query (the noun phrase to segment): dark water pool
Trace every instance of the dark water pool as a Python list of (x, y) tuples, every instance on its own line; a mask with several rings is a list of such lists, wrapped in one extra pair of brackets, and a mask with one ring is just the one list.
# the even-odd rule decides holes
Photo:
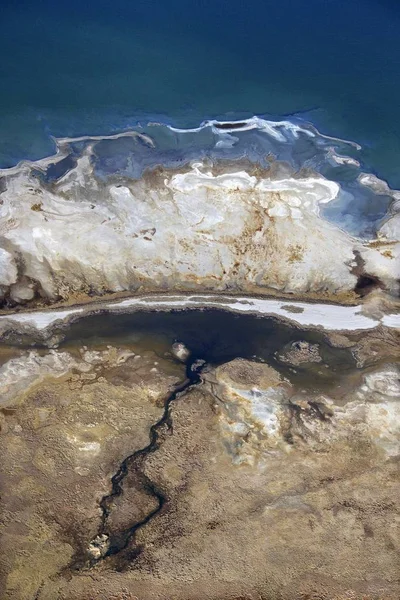
[[(173, 342), (181, 341), (192, 351), (192, 357), (202, 359), (211, 364), (216, 365), (241, 357), (247, 359), (267, 362), (277, 369), (297, 386), (313, 390), (339, 393), (348, 378), (353, 378), (357, 372), (354, 359), (349, 349), (335, 348), (329, 344), (322, 333), (301, 330), (281, 323), (274, 319), (247, 315), (237, 315), (221, 310), (192, 310), (165, 312), (145, 312), (126, 315), (103, 314), (90, 316), (73, 324), (66, 332), (64, 340), (60, 345), (60, 349), (71, 349), (85, 345), (89, 347), (103, 347), (107, 344), (134, 347), (136, 352), (156, 351), (160, 356), (169, 355)], [(290, 347), (292, 343), (301, 340), (318, 345), (322, 361), (305, 363), (295, 367), (279, 360), (279, 355)]]

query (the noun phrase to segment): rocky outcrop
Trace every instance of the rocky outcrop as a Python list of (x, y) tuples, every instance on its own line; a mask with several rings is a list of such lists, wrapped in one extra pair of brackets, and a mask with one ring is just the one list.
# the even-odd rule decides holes
[(0, 294), (9, 303), (27, 303), (35, 297), (52, 301), (122, 291), (226, 291), (264, 294), (272, 291), (321, 298), (352, 299), (364, 286), (381, 287), (392, 293), (397, 293), (399, 269), (398, 220), (395, 215), (382, 227), (375, 243), (363, 243), (321, 217), (321, 207), (335, 200), (340, 193), (340, 185), (319, 175), (275, 174), (258, 169), (236, 170), (225, 164), (223, 169), (197, 163), (180, 171), (161, 169), (146, 173), (138, 180), (104, 182), (95, 178), (88, 154), (77, 161), (77, 166), (54, 183), (44, 183), (26, 168), (8, 177), (6, 188), (1, 195), (0, 218)]

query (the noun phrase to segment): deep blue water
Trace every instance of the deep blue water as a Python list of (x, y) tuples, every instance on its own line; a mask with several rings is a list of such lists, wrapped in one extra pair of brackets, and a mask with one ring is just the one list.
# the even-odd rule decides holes
[(396, 187), (400, 187), (400, 2), (389, 0), (121, 0), (18, 1), (3, 0), (0, 10), (0, 166), (11, 166), (22, 158), (37, 158), (49, 154), (53, 149), (50, 135), (61, 136), (119, 131), (151, 116), (179, 125), (196, 125), (207, 117), (241, 117), (255, 114), (280, 116), (299, 112), (326, 133), (354, 140), (363, 145), (361, 157), (369, 167)]

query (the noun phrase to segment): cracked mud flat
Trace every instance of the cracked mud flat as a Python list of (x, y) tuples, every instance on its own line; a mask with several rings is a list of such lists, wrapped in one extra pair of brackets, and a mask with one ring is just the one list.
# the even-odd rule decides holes
[[(400, 498), (400, 429), (399, 332), (382, 324), (372, 329), (348, 331), (315, 330), (275, 319), (211, 310), (92, 315), (68, 326), (62, 324), (48, 332), (53, 348), (33, 330), (1, 348), (0, 361), (1, 410), (2, 578), (0, 597), (9, 600), (109, 600), (261, 598), (271, 600), (397, 600), (400, 596), (399, 560)], [(173, 356), (172, 344), (179, 340), (192, 352), (185, 365)]]

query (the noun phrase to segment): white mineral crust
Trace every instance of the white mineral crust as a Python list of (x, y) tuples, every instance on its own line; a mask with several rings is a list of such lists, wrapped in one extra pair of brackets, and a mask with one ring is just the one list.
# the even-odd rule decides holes
[[(149, 175), (125, 185), (105, 185), (94, 180), (88, 155), (83, 155), (77, 166), (52, 186), (45, 187), (26, 170), (8, 178), (0, 207), (0, 294), (4, 296), (13, 284), (19, 283), (12, 291), (17, 302), (31, 299), (33, 281), (41, 294), (51, 299), (69, 297), (71, 293), (115, 291), (229, 290), (255, 293), (265, 287), (298, 294), (315, 293), (334, 294), (353, 290), (358, 278), (353, 272), (355, 249), (365, 256), (370, 274), (375, 272), (391, 288), (398, 275), (397, 253), (391, 248), (391, 254), (375, 247), (366, 250), (362, 243), (320, 217), (320, 206), (335, 199), (341, 190), (338, 184), (317, 176), (274, 180), (251, 175), (245, 172), (214, 174), (198, 163), (180, 173), (165, 172), (161, 175)], [(393, 238), (395, 225), (388, 221), (382, 234)]]

